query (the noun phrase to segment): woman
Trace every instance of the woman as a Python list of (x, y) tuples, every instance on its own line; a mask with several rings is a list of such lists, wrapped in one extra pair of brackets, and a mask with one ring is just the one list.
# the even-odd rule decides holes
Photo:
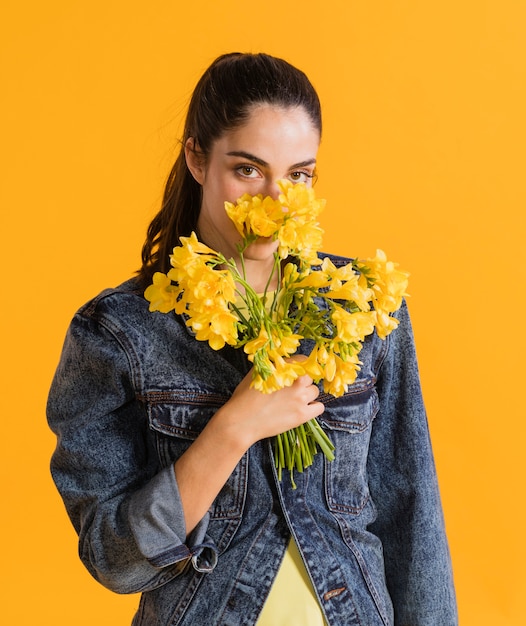
[[(96, 580), (119, 593), (143, 592), (134, 626), (293, 624), (450, 626), (457, 622), (450, 561), (406, 305), (397, 314), (401, 325), (385, 342), (372, 335), (364, 343), (358, 380), (341, 399), (322, 395), (307, 375), (290, 386), (266, 396), (250, 387), (251, 376), (245, 354), (228, 346), (217, 352), (192, 337), (179, 316), (150, 313), (143, 293), (155, 271), (167, 271), (171, 249), (194, 230), (205, 244), (239, 261), (236, 245), (240, 237), (224, 210), (224, 200), (234, 202), (244, 193), (278, 196), (277, 179), (312, 183), (321, 131), (319, 98), (304, 74), (284, 61), (262, 54), (229, 54), (218, 58), (200, 79), (190, 103), (181, 152), (170, 175), (162, 208), (149, 227), (139, 277), (106, 291), (79, 310), (71, 325), (49, 397), (48, 418), (59, 439), (52, 461), (52, 473), (79, 536), (80, 556)], [(316, 416), (336, 445), (337, 458), (329, 464), (319, 454), (312, 466), (296, 477), (297, 489), (275, 477), (270, 438)], [(274, 261), (275, 241), (259, 238), (244, 253), (248, 283), (263, 292)], [(349, 260), (331, 256), (336, 265)]]

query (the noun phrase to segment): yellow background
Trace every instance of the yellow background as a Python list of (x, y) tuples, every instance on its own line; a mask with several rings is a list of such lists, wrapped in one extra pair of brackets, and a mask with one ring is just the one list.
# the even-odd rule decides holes
[(0, 19), (1, 68), (1, 201), (3, 276), (2, 303), (1, 570), (2, 616), (5, 624), (129, 625), (138, 597), (117, 597), (94, 582), (77, 560), (75, 537), (48, 473), (48, 461), (55, 442), (45, 423), (45, 399), (66, 328), (76, 308), (101, 289), (126, 279), (137, 267), (145, 228), (158, 206), (164, 180), (173, 158), (186, 101), (199, 75), (217, 54), (233, 50), (264, 51), (283, 56), (306, 71), (319, 91), (324, 109), (324, 137), (320, 155), (318, 193), (329, 200), (324, 218), (326, 250), (368, 257), (380, 246), (412, 274), (410, 302), (457, 583), (461, 620), (463, 626), (503, 626), (524, 624), (526, 517), (524, 507), (525, 450), (524, 401), (525, 219), (526, 3), (521, 0), (368, 1), (338, 0), (291, 3), (275, 0), (251, 3), (228, 0), (177, 1), (51, 0), (44, 2), (3, 0)]

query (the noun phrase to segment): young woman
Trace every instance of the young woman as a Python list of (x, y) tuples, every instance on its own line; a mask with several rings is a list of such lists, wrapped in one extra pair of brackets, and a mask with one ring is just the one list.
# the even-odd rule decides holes
[[(59, 440), (52, 461), (52, 474), (79, 536), (80, 556), (94, 578), (118, 593), (143, 592), (134, 626), (218, 625), (453, 626), (457, 620), (450, 561), (406, 304), (398, 311), (399, 327), (385, 342), (373, 334), (364, 342), (358, 379), (340, 399), (323, 394), (307, 375), (269, 395), (250, 388), (250, 366), (243, 351), (227, 347), (217, 351), (194, 339), (179, 316), (150, 313), (143, 294), (155, 271), (168, 271), (171, 249), (194, 230), (205, 244), (239, 261), (236, 245), (240, 237), (224, 210), (224, 200), (234, 202), (245, 193), (277, 197), (279, 178), (312, 184), (321, 132), (319, 97), (304, 74), (284, 61), (264, 54), (230, 54), (217, 58), (199, 81), (190, 103), (181, 151), (168, 180), (162, 208), (149, 227), (140, 275), (115, 289), (106, 290), (79, 310), (71, 324), (49, 397), (48, 419)], [(320, 454), (305, 472), (297, 475), (295, 491), (288, 480), (278, 481), (273, 465), (271, 437), (317, 417), (336, 445), (336, 459), (329, 464)], [(273, 265), (276, 242), (259, 238), (244, 254), (248, 283), (262, 292)], [(349, 259), (331, 257), (336, 264), (344, 265)]]

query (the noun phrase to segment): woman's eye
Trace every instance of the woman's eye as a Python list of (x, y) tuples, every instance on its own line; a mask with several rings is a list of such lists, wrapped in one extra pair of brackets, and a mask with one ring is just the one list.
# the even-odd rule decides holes
[(294, 172), (293, 172), (289, 175), (290, 179), (294, 182), (301, 182), (306, 183), (313, 178), (313, 174), (309, 172), (305, 171), (296, 171)]
[(257, 170), (252, 166), (245, 165), (238, 167), (237, 170), (241, 175), (245, 177), (250, 178), (254, 177), (257, 172)]

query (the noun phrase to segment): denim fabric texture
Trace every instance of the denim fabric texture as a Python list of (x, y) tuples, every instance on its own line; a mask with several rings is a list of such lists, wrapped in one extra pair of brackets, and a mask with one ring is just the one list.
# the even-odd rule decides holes
[[(336, 459), (330, 464), (320, 453), (307, 471), (295, 475), (297, 489), (293, 491), (287, 473), (279, 483), (273, 464), (272, 440), (264, 440), (253, 445), (243, 457), (208, 512), (188, 538), (172, 463), (190, 446), (216, 410), (225, 403), (250, 367), (245, 354), (228, 346), (217, 352), (195, 338), (176, 314), (151, 313), (134, 278), (115, 289), (106, 290), (79, 310), (70, 326), (48, 399), (48, 421), (58, 440), (51, 464), (52, 475), (79, 537), (79, 554), (86, 567), (99, 582), (117, 593), (143, 592), (132, 626), (254, 626), (279, 568), (290, 536), (294, 536), (329, 626), (456, 626), (457, 615), (451, 565), (426, 416), (421, 393), (412, 332), (405, 302), (398, 312), (399, 328), (383, 342), (375, 334), (366, 339), (360, 356), (362, 364), (357, 380), (341, 398), (320, 394), (326, 410), (318, 419), (336, 445)], [(330, 256), (337, 265), (349, 259)]]

